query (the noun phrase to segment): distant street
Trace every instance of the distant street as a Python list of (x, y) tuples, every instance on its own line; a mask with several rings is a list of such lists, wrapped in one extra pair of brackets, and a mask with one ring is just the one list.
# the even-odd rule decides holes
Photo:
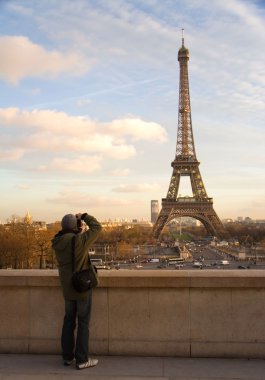
[[(261, 269), (265, 269), (265, 262), (257, 262), (255, 265), (254, 261), (251, 262), (242, 260), (238, 261), (231, 256), (225, 253), (222, 253), (213, 247), (196, 245), (190, 248), (190, 252), (193, 257), (187, 260), (182, 264), (178, 265), (167, 265), (161, 261), (159, 262), (146, 262), (146, 260), (141, 260), (137, 263), (132, 263), (120, 261), (118, 266), (116, 266), (116, 269), (137, 269), (142, 270), (151, 269), (180, 270), (198, 270), (211, 269), (209, 270), (220, 269), (226, 270), (233, 269), (244, 270)], [(156, 256), (157, 258), (160, 256)]]

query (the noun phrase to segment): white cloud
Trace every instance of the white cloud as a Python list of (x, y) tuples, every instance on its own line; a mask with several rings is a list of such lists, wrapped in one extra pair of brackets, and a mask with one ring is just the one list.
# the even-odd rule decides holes
[(127, 168), (121, 169), (120, 170), (119, 168), (114, 170), (110, 173), (114, 176), (122, 177), (124, 176), (128, 176), (131, 172), (131, 170)]
[(58, 157), (53, 158), (53, 159), (49, 165), (42, 165), (38, 170), (45, 171), (61, 171), (68, 172), (66, 171), (75, 172), (79, 172), (90, 173), (96, 171), (101, 168), (101, 164), (102, 158), (97, 156), (87, 156), (83, 156), (77, 157), (73, 159)]
[(160, 185), (156, 184), (157, 183), (151, 184), (145, 183), (143, 184), (121, 184), (118, 186), (112, 189), (113, 192), (127, 193), (142, 192), (151, 192), (160, 190)]
[(107, 129), (108, 130), (118, 135), (127, 135), (132, 137), (133, 141), (144, 140), (148, 141), (167, 142), (167, 134), (164, 128), (158, 124), (153, 122), (147, 122), (142, 120), (138, 118), (126, 118), (122, 119), (114, 120), (108, 124)]
[(20, 183), (22, 184), (18, 184), (16, 187), (21, 190), (26, 190), (30, 189), (30, 186), (26, 184)]
[(68, 136), (68, 135), (73, 136), (80, 134), (88, 134), (96, 129), (96, 123), (87, 117), (81, 116), (71, 116), (64, 112), (53, 110), (38, 110), (28, 111), (13, 107), (7, 108), (0, 108), (0, 121), (2, 126), (11, 127), (18, 129), (26, 128), (39, 131), (47, 131), (56, 134), (61, 133)]
[(257, 9), (254, 4), (251, 4), (251, 2), (244, 2), (236, 0), (230, 0), (229, 3), (222, 1), (218, 2), (221, 9), (222, 7), (226, 12), (231, 13), (235, 15), (241, 19), (241, 21), (254, 30), (258, 30), (259, 32), (264, 33), (265, 29), (264, 22), (262, 22), (262, 18), (257, 13), (256, 15)]
[[(35, 152), (39, 152), (39, 158), (43, 162), (38, 166), (42, 170), (52, 169), (61, 170), (70, 170), (88, 172), (97, 170), (101, 167), (100, 163), (104, 158), (116, 160), (125, 160), (133, 157), (137, 154), (136, 140), (153, 140), (164, 143), (166, 134), (165, 130), (159, 124), (145, 121), (138, 118), (134, 118), (122, 120), (105, 123), (92, 120), (86, 116), (72, 116), (65, 113), (51, 110), (35, 110), (31, 111), (21, 110), (17, 108), (2, 108), (0, 111), (0, 121), (2, 136), (2, 141), (5, 141), (6, 151), (2, 151), (2, 159), (17, 159)], [(50, 166), (46, 164), (46, 159), (40, 153), (45, 153), (56, 154)], [(80, 155), (91, 161), (91, 165), (87, 168), (85, 164), (80, 164)], [(61, 158), (66, 154), (71, 155), (70, 158)], [(79, 155), (73, 158), (72, 155)]]
[(61, 191), (57, 196), (53, 198), (49, 198), (48, 201), (57, 204), (65, 204), (69, 208), (75, 207), (79, 207), (84, 210), (85, 209), (88, 213), (90, 209), (104, 208), (109, 210), (113, 207), (126, 206), (131, 203), (130, 201), (118, 198), (111, 198), (107, 196), (88, 195), (84, 193), (81, 193), (77, 191)]
[(25, 7), (25, 4), (17, 4), (9, 2), (8, 4), (8, 8), (12, 11), (18, 14), (21, 14), (27, 16), (32, 17), (33, 11), (29, 7)]
[(79, 54), (71, 52), (72, 53), (65, 53), (54, 50), (55, 51), (50, 51), (39, 45), (32, 42), (25, 36), (0, 36), (0, 49), (1, 53), (0, 68), (0, 78), (1, 78), (13, 84), (17, 84), (22, 79), (26, 77), (48, 77), (52, 78), (66, 72), (72, 75), (81, 75), (90, 68), (90, 64)]
[[(102, 63), (109, 62), (116, 58), (125, 60), (129, 63), (133, 55), (136, 61), (140, 58), (141, 60), (152, 62), (156, 65), (160, 62), (161, 53), (156, 44), (158, 37), (164, 38), (164, 46), (169, 46), (168, 39), (170, 39), (170, 28), (165, 24), (156, 19), (140, 8), (124, 1), (120, 2), (102, 2), (99, 4), (95, 4), (85, 1), (79, 1), (77, 6), (70, 1), (65, 0), (63, 6), (53, 7), (53, 17), (48, 17), (46, 7), (40, 7), (34, 15), (42, 29), (47, 33), (52, 41), (65, 41), (73, 46), (77, 46), (89, 56), (92, 56)], [(67, 27), (64, 26), (67, 21)]]
[(130, 145), (121, 144), (119, 145), (113, 145), (112, 149), (107, 152), (107, 155), (114, 159), (127, 159), (132, 157), (136, 155), (136, 149), (134, 146)]
[(20, 159), (24, 154), (25, 150), (23, 149), (18, 148), (14, 149), (10, 148), (12, 149), (0, 149), (0, 161), (16, 161)]
[[(123, 160), (135, 156), (136, 150), (134, 146), (130, 144), (123, 144), (115, 140), (112, 136), (96, 133), (77, 134), (73, 137), (67, 136), (67, 130), (64, 134), (57, 134), (50, 132), (35, 133), (28, 137), (21, 139), (21, 144), (28, 147), (29, 149), (38, 150), (49, 152), (85, 152), (103, 154), (114, 159)], [(78, 131), (74, 127), (74, 123), (72, 124), (73, 130)]]

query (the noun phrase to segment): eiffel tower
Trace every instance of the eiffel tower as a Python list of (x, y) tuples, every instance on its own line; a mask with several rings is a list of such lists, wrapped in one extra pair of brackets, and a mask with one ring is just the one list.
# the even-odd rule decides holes
[[(180, 67), (179, 98), (178, 128), (177, 137), (177, 142), (175, 159), (171, 164), (173, 171), (166, 198), (162, 198), (162, 208), (156, 221), (153, 228), (153, 236), (158, 239), (164, 227), (173, 219), (183, 217), (192, 217), (198, 220), (203, 224), (210, 235), (217, 236), (223, 235), (224, 229), (222, 223), (213, 208), (213, 200), (207, 196), (207, 195), (199, 169), (200, 162), (196, 158), (195, 148), (192, 129), (192, 125), (189, 90), (188, 69), (189, 51), (184, 45), (183, 28), (182, 31), (182, 45), (178, 52), (178, 59)], [(181, 176), (189, 176), (191, 181), (192, 197), (182, 197), (178, 195), (180, 180)]]

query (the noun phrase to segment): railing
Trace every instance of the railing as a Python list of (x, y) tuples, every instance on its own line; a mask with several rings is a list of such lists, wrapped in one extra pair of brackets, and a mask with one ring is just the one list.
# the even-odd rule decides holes
[[(91, 353), (106, 355), (178, 356), (179, 357), (234, 357), (265, 358), (265, 331), (264, 327), (265, 305), (265, 271), (261, 270), (250, 271), (218, 270), (189, 271), (159, 270), (150, 271), (144, 270), (100, 271), (100, 286), (94, 291), (92, 319), (90, 327), (90, 341)], [(0, 353), (60, 353), (60, 337), (64, 306), (58, 276), (56, 270), (0, 270)]]

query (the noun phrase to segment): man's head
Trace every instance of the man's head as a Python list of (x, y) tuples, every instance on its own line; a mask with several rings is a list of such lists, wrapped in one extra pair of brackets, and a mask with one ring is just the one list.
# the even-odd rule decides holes
[(77, 230), (77, 219), (75, 215), (71, 214), (68, 214), (64, 216), (61, 221), (61, 225), (63, 230), (69, 230), (67, 229), (73, 230)]

